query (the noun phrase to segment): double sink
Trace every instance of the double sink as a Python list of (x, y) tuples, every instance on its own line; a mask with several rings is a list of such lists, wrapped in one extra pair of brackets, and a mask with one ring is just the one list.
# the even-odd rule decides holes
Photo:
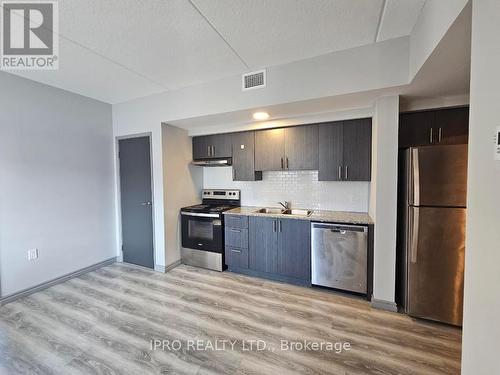
[(283, 215), (300, 216), (306, 216), (306, 217), (310, 216), (313, 212), (312, 210), (296, 209), (292, 209), (270, 208), (263, 208), (256, 211), (254, 212), (258, 213), (267, 214), (272, 214), (276, 215), (279, 214)]

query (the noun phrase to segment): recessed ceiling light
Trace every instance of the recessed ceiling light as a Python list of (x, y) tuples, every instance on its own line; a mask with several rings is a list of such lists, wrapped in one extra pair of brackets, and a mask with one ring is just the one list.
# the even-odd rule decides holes
[(256, 120), (261, 121), (266, 120), (270, 117), (268, 113), (266, 112), (256, 112), (254, 113), (253, 114), (253, 118)]

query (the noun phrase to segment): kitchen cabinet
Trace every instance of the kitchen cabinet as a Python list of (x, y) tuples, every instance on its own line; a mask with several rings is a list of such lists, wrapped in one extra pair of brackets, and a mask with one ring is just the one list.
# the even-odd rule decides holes
[(231, 134), (217, 134), (213, 135), (193, 137), (192, 143), (193, 145), (193, 159), (195, 160), (213, 158), (222, 158), (231, 157)]
[(233, 181), (251, 181), (262, 180), (262, 172), (255, 170), (255, 132), (242, 132), (232, 134), (232, 157)]
[(294, 219), (278, 219), (278, 239), (277, 262), (277, 271), (279, 275), (306, 280), (310, 280), (311, 272), (311, 250), (310, 243), (311, 233), (309, 221)]
[(287, 128), (285, 130), (285, 139), (284, 168), (291, 170), (317, 170), (319, 165), (318, 142), (318, 125), (308, 125), (306, 126), (299, 126)]
[(371, 166), (372, 130), (371, 119), (360, 119), (340, 122), (327, 123), (319, 125), (319, 168), (318, 179), (321, 181), (371, 181)]
[(277, 263), (278, 245), (277, 219), (270, 217), (249, 217), (249, 268), (253, 270), (267, 273), (276, 274), (278, 269)]
[(318, 126), (314, 124), (312, 125), (299, 126), (280, 129), (274, 129), (257, 131), (255, 138), (255, 169), (259, 171), (298, 170), (317, 170), (319, 161), (318, 156)]
[(436, 111), (435, 126), (437, 129), (437, 144), (447, 145), (454, 144), (468, 144), (469, 116), (469, 110), (466, 106), (462, 108), (457, 108), (449, 110), (442, 110)]
[(332, 122), (334, 123), (322, 124), (319, 127), (319, 165), (318, 180), (323, 181), (342, 181), (343, 165), (343, 122)]
[(466, 144), (468, 140), (469, 108), (465, 107), (460, 108), (442, 109), (438, 110), (404, 113), (400, 114), (399, 135), (399, 147), (403, 148), (433, 145)]
[(249, 217), (249, 267), (251, 270), (258, 271), (290, 279), (300, 279), (306, 281), (310, 281), (310, 225), (309, 221), (294, 219), (288, 219), (261, 217)]
[(248, 230), (248, 217), (244, 216), (225, 215), (225, 263), (230, 269), (234, 268), (247, 269), (249, 261), (248, 246), (249, 239)]
[(258, 171), (275, 171), (284, 169), (284, 154), (285, 130), (282, 128), (278, 129), (273, 129), (257, 131), (255, 133), (255, 169)]

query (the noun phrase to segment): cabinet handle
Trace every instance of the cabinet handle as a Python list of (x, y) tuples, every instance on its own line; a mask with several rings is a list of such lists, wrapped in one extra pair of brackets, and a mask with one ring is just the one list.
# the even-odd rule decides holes
[(338, 176), (339, 180), (342, 180), (342, 166), (339, 165), (338, 170)]
[(215, 156), (215, 146), (212, 145), (211, 148), (212, 146), (212, 156), (211, 154), (212, 157)]
[(211, 150), (210, 146), (207, 146), (207, 156), (210, 157), (211, 155), (210, 154)]
[(240, 233), (241, 233), (241, 230), (233, 229), (231, 229), (231, 232)]
[(286, 159), (286, 169), (289, 169), (289, 160), (287, 156)]
[(433, 141), (433, 128), (431, 128), (430, 131), (430, 142), (432, 145)]
[(242, 252), (240, 250), (232, 249), (231, 248), (231, 252), (240, 253)]
[(279, 233), (280, 232), (282, 232), (282, 223), (280, 219), (278, 222)]
[(348, 180), (348, 166), (345, 166), (345, 180)]
[(273, 220), (273, 232), (276, 232), (276, 222), (277, 221)]
[(236, 180), (236, 171), (234, 167), (233, 168), (233, 181)]
[(438, 143), (441, 143), (442, 135), (442, 130), (441, 126), (438, 130)]
[(284, 161), (282, 156), (281, 159), (281, 169), (284, 169)]

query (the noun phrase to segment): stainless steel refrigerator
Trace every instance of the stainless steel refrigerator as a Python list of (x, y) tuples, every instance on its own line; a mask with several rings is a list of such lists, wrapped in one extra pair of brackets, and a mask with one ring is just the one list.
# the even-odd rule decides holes
[(462, 325), (464, 269), (467, 167), (467, 145), (448, 145), (446, 146), (427, 146), (407, 149), (404, 156), (405, 170), (405, 182), (404, 237), (405, 259), (404, 282), (406, 286), (405, 309), (408, 315), (442, 322), (455, 325)]

